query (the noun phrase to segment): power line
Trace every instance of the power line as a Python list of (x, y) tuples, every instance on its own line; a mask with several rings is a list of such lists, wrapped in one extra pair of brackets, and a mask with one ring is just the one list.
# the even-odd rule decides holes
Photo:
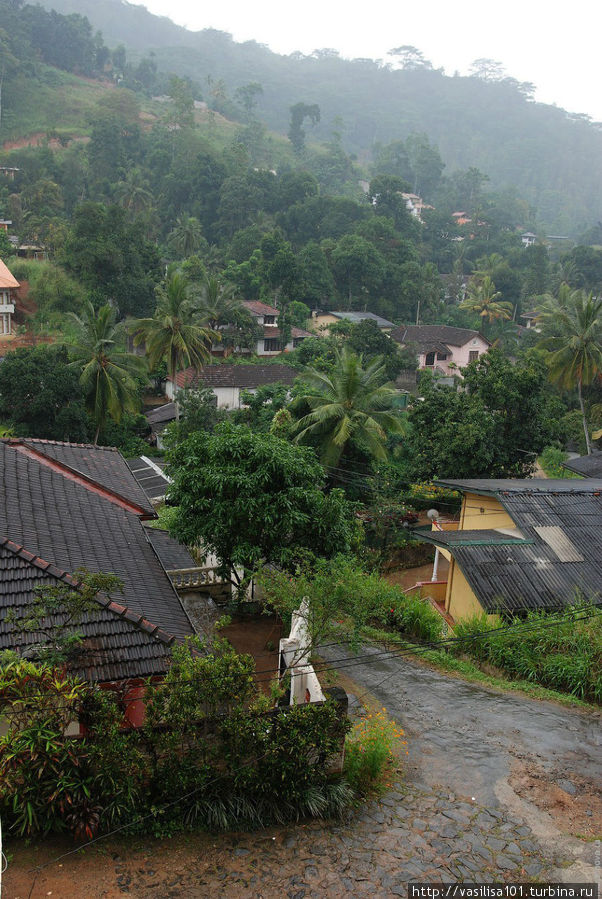
[[(598, 616), (598, 611), (602, 606), (601, 602), (588, 604), (582, 608), (590, 610), (588, 614), (578, 615), (571, 613), (563, 620), (540, 622), (529, 622), (520, 625), (512, 624), (460, 636), (433, 641), (424, 641), (412, 644), (399, 649), (387, 649), (374, 653), (358, 653), (338, 659), (333, 663), (316, 663), (312, 665), (315, 671), (339, 670), (374, 660), (386, 660), (392, 658), (423, 654), (437, 649), (470, 642), (489, 639), (493, 636), (502, 633), (525, 633), (559, 627), (566, 623), (590, 619)], [(269, 683), (278, 672), (277, 668), (263, 669), (254, 672), (255, 683)], [(335, 646), (348, 646), (351, 640), (347, 639), (319, 644), (315, 648), (318, 653), (320, 649)], [(172, 684), (172, 689), (182, 687), (187, 684), (197, 684), (197, 679), (182, 679), (176, 684)], [(144, 701), (141, 696), (119, 701), (122, 707), (132, 703)], [(44, 708), (44, 704), (36, 703), (36, 708)], [(47, 707), (52, 709), (56, 708), (50, 701)], [(257, 677), (257, 675), (269, 675), (269, 677)]]

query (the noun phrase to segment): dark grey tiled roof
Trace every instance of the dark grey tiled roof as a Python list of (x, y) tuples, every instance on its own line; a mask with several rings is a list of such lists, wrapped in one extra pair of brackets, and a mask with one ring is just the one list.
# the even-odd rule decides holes
[[(502, 492), (498, 494), (500, 501), (530, 545), (476, 545), (450, 546), (451, 551), (479, 601), (488, 612), (527, 609), (552, 609), (571, 604), (579, 593), (586, 598), (600, 603), (602, 596), (601, 561), (602, 555), (602, 482), (593, 481), (594, 486), (579, 492), (562, 491)], [(572, 483), (583, 487), (584, 481)]]
[(56, 461), (77, 471), (101, 485), (138, 505), (154, 517), (154, 511), (146, 494), (130, 474), (125, 460), (118, 450), (108, 447), (24, 438), (22, 442)]
[(168, 402), (145, 413), (146, 418), (151, 427), (175, 420), (176, 414), (175, 402)]
[(602, 478), (602, 451), (594, 450), (592, 454), (569, 460), (562, 465), (566, 468), (585, 477), (589, 477)]
[[(166, 476), (157, 472), (155, 468), (148, 463), (143, 457), (137, 457), (132, 459), (127, 459), (127, 464), (132, 474), (144, 491), (148, 498), (152, 501), (158, 501), (164, 498), (170, 482)], [(153, 460), (154, 464), (160, 467), (155, 460)]]
[(187, 548), (172, 538), (165, 530), (152, 527), (147, 527), (146, 531), (165, 569), (168, 570), (197, 567), (198, 563), (194, 559)]
[(446, 353), (449, 345), (458, 347), (463, 346), (471, 340), (480, 336), (487, 344), (491, 343), (478, 331), (442, 325), (412, 325), (398, 327), (390, 333), (391, 338), (402, 345), (414, 344), (422, 351), (440, 350)]
[[(162, 674), (167, 670), (173, 637), (118, 603), (110, 601), (107, 597), (98, 597), (98, 608), (85, 614), (74, 627), (84, 638), (69, 662), (70, 671), (92, 682), (116, 681)], [(57, 586), (63, 584), (77, 589), (76, 582), (68, 575), (4, 538), (0, 538), (0, 650), (7, 649), (17, 651), (22, 657), (36, 659), (38, 648), (47, 644), (49, 629), (65, 624), (65, 615), (53, 614), (43, 619), (38, 630), (20, 629), (19, 621), (29, 616), (33, 603), (37, 600), (36, 588), (47, 585)]]
[(273, 364), (219, 364), (204, 366), (198, 370), (191, 368), (177, 373), (176, 378), (179, 387), (194, 387), (201, 386), (209, 388), (228, 387), (236, 387), (250, 389), (269, 384), (279, 383), (292, 384), (299, 373), (286, 364), (275, 363)]
[(192, 634), (192, 627), (178, 597), (165, 572), (140, 520), (140, 515), (102, 491), (70, 477), (21, 451), (18, 446), (0, 440), (0, 534), (64, 571), (73, 572), (80, 566), (92, 571), (115, 574), (124, 582), (124, 591), (117, 601), (175, 636), (182, 637)]

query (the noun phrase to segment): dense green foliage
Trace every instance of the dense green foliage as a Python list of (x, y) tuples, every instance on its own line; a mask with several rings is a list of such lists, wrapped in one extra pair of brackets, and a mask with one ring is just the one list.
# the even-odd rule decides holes
[(486, 638), (461, 640), (455, 645), (454, 653), (467, 654), (481, 662), (489, 662), (514, 679), (523, 679), (602, 704), (602, 611), (581, 603), (568, 610), (556, 613), (530, 611), (524, 619), (515, 618), (505, 624), (513, 625), (514, 629), (496, 631), (501, 621), (478, 616), (457, 622), (454, 635), (460, 638), (470, 634), (483, 633)]
[(46, 439), (69, 440), (83, 443), (88, 437), (88, 421), (84, 404), (84, 395), (78, 380), (78, 374), (70, 368), (68, 355), (65, 348), (50, 347), (42, 345), (31, 349), (20, 349), (8, 355), (0, 366), (0, 417), (20, 436), (31, 436)]
[(413, 404), (409, 413), (410, 431), (407, 443), (401, 446), (406, 468), (412, 480), (428, 480), (434, 477), (525, 477), (533, 470), (538, 452), (562, 435), (561, 419), (563, 406), (547, 386), (545, 364), (536, 355), (513, 365), (495, 348), (463, 369), (465, 390), (437, 386), (428, 375), (423, 376), (420, 389), (425, 401)]
[(285, 572), (266, 567), (261, 570), (259, 579), (267, 604), (288, 622), (293, 611), (297, 610), (306, 596), (309, 601), (309, 617), (307, 625), (312, 642), (316, 646), (340, 633), (342, 624), (351, 630), (354, 642), (358, 641), (363, 626), (369, 623), (390, 626), (409, 638), (432, 641), (440, 638), (443, 625), (442, 619), (430, 605), (411, 595), (406, 595), (401, 588), (391, 584), (376, 574), (365, 571), (354, 559), (338, 555), (331, 560), (323, 559), (314, 560), (298, 567), (293, 579)]
[[(249, 656), (239, 655), (223, 640), (177, 647), (165, 682), (147, 688), (147, 719), (141, 730), (122, 730), (124, 708), (117, 694), (87, 686), (57, 670), (14, 661), (0, 668), (0, 708), (9, 730), (0, 740), (0, 808), (6, 830), (30, 836), (67, 829), (77, 838), (91, 838), (121, 824), (161, 834), (196, 825), (217, 829), (291, 821), (303, 816), (329, 816), (342, 812), (353, 796), (341, 779), (327, 774), (328, 764), (341, 750), (348, 723), (334, 702), (264, 712), (261, 702), (254, 702), (253, 663)], [(69, 724), (79, 719), (86, 727), (85, 737), (76, 740), (64, 734)]]
[(388, 717), (384, 708), (376, 712), (369, 712), (355, 724), (346, 741), (345, 776), (358, 794), (367, 795), (379, 787), (384, 775), (392, 765), (394, 754), (393, 749), (399, 741), (403, 747), (407, 742), (401, 739), (405, 733)]
[(321, 461), (331, 471), (344, 466), (350, 454), (363, 456), (382, 461), (387, 458), (387, 439), (390, 435), (404, 433), (404, 422), (395, 404), (397, 393), (388, 383), (386, 367), (378, 356), (364, 366), (362, 358), (346, 348), (335, 352), (334, 364), (329, 374), (310, 368), (303, 373), (303, 388), (292, 407), (299, 417), (291, 433), (296, 443), (307, 443), (319, 448)]
[[(275, 436), (254, 433), (246, 426), (236, 426), (228, 422), (218, 425), (213, 433), (196, 432), (169, 453), (170, 472), (174, 482), (170, 490), (170, 499), (178, 508), (170, 529), (176, 538), (189, 545), (201, 545), (203, 552), (216, 554), (226, 579), (235, 579), (239, 589), (244, 589), (250, 575), (262, 561), (293, 569), (300, 554), (308, 550), (326, 556), (349, 549), (354, 539), (355, 530), (349, 505), (340, 489), (324, 493), (325, 473), (310, 449), (296, 446)], [(242, 579), (236, 572), (237, 566), (243, 569)]]

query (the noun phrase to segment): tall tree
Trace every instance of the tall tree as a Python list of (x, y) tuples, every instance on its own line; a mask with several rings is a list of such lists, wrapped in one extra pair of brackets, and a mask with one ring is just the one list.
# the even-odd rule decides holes
[(542, 339), (539, 345), (549, 351), (548, 362), (551, 380), (564, 388), (577, 389), (588, 456), (592, 452), (592, 448), (582, 388), (589, 385), (602, 376), (602, 299), (576, 289), (567, 295), (566, 290), (560, 299), (551, 298), (541, 309), (540, 318), (544, 326), (550, 326), (554, 333)]
[(337, 467), (352, 445), (370, 457), (379, 460), (387, 459), (387, 439), (390, 434), (401, 434), (404, 430), (404, 422), (394, 405), (397, 392), (386, 384), (386, 368), (379, 356), (364, 367), (362, 357), (344, 349), (336, 352), (334, 367), (329, 374), (310, 368), (303, 374), (303, 381), (308, 384), (308, 390), (296, 399), (294, 405), (296, 410), (307, 408), (311, 410), (297, 420), (292, 432), (295, 442), (318, 444), (323, 464), (332, 467)]
[(72, 368), (80, 372), (80, 383), (83, 389), (87, 409), (93, 416), (96, 424), (95, 445), (109, 415), (116, 421), (120, 420), (123, 413), (136, 411), (139, 407), (139, 385), (135, 379), (147, 372), (144, 358), (118, 349), (118, 344), (121, 334), (121, 327), (115, 324), (115, 310), (108, 304), (95, 311), (91, 301), (85, 301), (81, 317), (72, 312), (67, 313), (79, 329), (78, 342), (69, 346)]
[(288, 136), (293, 146), (294, 151), (299, 155), (302, 153), (305, 147), (305, 132), (302, 126), (307, 117), (314, 125), (320, 122), (320, 107), (316, 104), (309, 105), (303, 102), (299, 102), (290, 107), (291, 116)]
[(174, 480), (170, 498), (178, 508), (170, 529), (177, 538), (188, 544), (201, 545), (204, 552), (216, 554), (226, 578), (231, 578), (242, 596), (253, 572), (262, 561), (293, 571), (300, 558), (308, 551), (324, 557), (348, 551), (353, 538), (353, 524), (351, 510), (341, 491), (323, 492), (324, 472), (311, 451), (269, 434), (257, 434), (245, 426), (235, 426), (228, 422), (217, 426), (214, 433), (196, 432), (175, 448), (170, 457), (170, 470)]
[(198, 219), (188, 215), (182, 215), (177, 218), (176, 223), (169, 235), (168, 240), (168, 244), (171, 250), (181, 258), (186, 258), (194, 254), (204, 243), (204, 238), (201, 225)]
[(145, 343), (150, 369), (156, 368), (162, 360), (166, 361), (168, 375), (174, 379), (177, 372), (190, 366), (199, 367), (211, 359), (210, 352), (211, 343), (219, 339), (219, 335), (199, 319), (191, 297), (190, 285), (186, 277), (179, 270), (169, 274), (164, 284), (157, 289), (158, 301), (154, 317), (135, 320), (130, 323), (129, 329), (134, 335), (134, 345), (138, 346)]
[(512, 313), (512, 307), (510, 303), (498, 301), (502, 293), (497, 291), (494, 283), (489, 276), (485, 276), (480, 283), (474, 281), (469, 285), (467, 298), (460, 304), (459, 308), (479, 315), (483, 321), (489, 324), (500, 319), (510, 320)]

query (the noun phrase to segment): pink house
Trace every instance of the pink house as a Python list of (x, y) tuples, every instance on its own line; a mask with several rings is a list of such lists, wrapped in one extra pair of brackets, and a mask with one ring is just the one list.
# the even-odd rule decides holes
[(417, 326), (401, 326), (390, 333), (391, 338), (403, 347), (413, 346), (416, 350), (419, 369), (427, 369), (438, 372), (445, 376), (451, 376), (487, 351), (491, 345), (490, 341), (478, 331), (443, 325), (419, 325)]

